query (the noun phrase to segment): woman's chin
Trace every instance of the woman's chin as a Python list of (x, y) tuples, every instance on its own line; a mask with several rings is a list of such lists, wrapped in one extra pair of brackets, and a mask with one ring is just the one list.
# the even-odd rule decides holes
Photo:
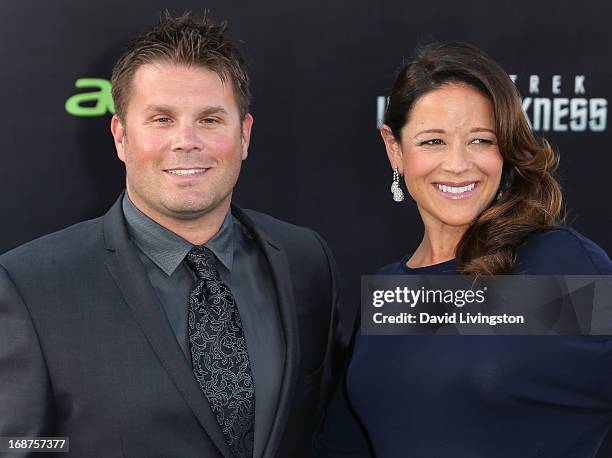
[(456, 214), (458, 213), (439, 215), (438, 218), (443, 225), (453, 227), (466, 227), (472, 224), (477, 217), (479, 212), (471, 212), (467, 213)]

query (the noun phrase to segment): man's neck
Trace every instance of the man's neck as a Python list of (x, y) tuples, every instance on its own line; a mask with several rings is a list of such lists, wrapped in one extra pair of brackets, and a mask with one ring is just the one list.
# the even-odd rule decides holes
[(128, 197), (135, 207), (149, 218), (182, 238), (195, 245), (201, 245), (209, 241), (219, 231), (230, 208), (231, 200), (231, 195), (224, 201), (219, 204), (213, 209), (199, 216), (183, 219), (164, 214), (153, 210), (143, 203), (133, 198), (128, 192)]

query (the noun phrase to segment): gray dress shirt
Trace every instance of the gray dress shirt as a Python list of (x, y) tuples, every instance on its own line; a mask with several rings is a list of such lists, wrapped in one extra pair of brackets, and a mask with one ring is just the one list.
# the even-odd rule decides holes
[[(228, 211), (220, 230), (204, 245), (214, 253), (221, 278), (233, 293), (243, 325), (255, 389), (255, 420), (254, 457), (261, 456), (265, 440), (271, 427), (280, 389), (284, 344), (278, 312), (276, 295), (267, 261), (246, 228)], [(154, 221), (134, 206), (126, 192), (122, 202), (123, 211), (130, 237), (139, 250), (139, 254), (151, 283), (165, 311), (168, 321), (185, 356), (191, 366), (191, 356), (188, 339), (187, 321), (189, 295), (197, 277), (183, 260), (194, 245)]]

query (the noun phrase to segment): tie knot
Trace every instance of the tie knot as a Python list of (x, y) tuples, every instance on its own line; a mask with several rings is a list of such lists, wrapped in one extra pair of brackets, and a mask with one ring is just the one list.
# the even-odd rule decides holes
[(194, 246), (189, 252), (185, 258), (187, 263), (196, 274), (198, 278), (209, 279), (213, 278), (218, 279), (218, 272), (215, 259), (215, 256), (211, 250), (203, 246)]

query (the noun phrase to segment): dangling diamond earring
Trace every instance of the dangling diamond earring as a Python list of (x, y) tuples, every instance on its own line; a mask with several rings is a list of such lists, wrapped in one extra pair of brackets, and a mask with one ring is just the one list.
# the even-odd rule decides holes
[(402, 202), (404, 199), (404, 194), (400, 186), (400, 182), (399, 181), (400, 175), (398, 171), (398, 167), (396, 165), (393, 171), (393, 179), (391, 187), (391, 192), (393, 196), (393, 200), (396, 202)]

